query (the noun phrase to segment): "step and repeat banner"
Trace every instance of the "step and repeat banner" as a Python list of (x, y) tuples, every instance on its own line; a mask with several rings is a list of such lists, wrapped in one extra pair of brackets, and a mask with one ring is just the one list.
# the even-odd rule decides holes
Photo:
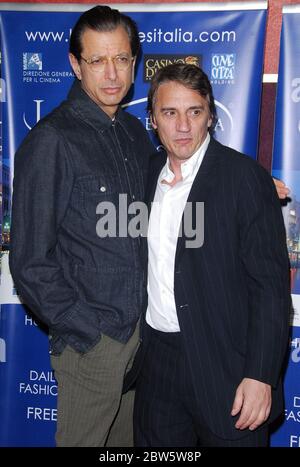
[[(1, 79), (2, 195), (2, 255), (0, 283), (1, 310), (0, 319), (0, 370), (1, 374), (0, 395), (0, 446), (53, 446), (56, 417), (56, 405), (57, 385), (49, 363), (47, 333), (34, 319), (29, 310), (21, 303), (9, 273), (8, 262), (10, 238), (10, 220), (14, 154), (21, 141), (38, 120), (48, 113), (64, 99), (74, 79), (68, 60), (68, 44), (72, 27), (83, 10), (91, 7), (87, 5), (48, 5), (0, 4), (1, 50)], [(146, 98), (150, 81), (158, 69), (169, 63), (181, 62), (198, 64), (206, 71), (212, 83), (218, 111), (216, 137), (222, 142), (255, 158), (257, 150), (263, 57), (267, 2), (244, 2), (227, 4), (192, 4), (112, 5), (133, 17), (139, 27), (143, 53), (139, 60), (134, 88), (124, 105), (143, 122), (149, 133), (149, 137), (154, 138), (146, 111)]]
[(288, 248), (291, 266), (291, 283), (294, 312), (291, 321), (290, 350), (285, 379), (285, 399), (286, 403), (285, 422), (273, 436), (272, 441), (275, 446), (283, 446), (300, 447), (300, 158), (299, 154), (300, 142), (300, 5), (284, 7), (281, 41), (279, 75), (276, 108), (276, 116), (273, 157), (273, 175), (284, 180), (291, 190), (290, 200), (283, 209), (287, 233)]

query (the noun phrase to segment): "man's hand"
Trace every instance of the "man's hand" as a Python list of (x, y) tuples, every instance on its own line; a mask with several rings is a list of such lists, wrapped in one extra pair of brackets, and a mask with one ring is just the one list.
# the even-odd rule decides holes
[(231, 413), (232, 417), (236, 415), (240, 412), (240, 416), (235, 425), (236, 428), (242, 430), (248, 428), (252, 431), (266, 421), (269, 416), (271, 407), (271, 386), (262, 382), (248, 378), (244, 378), (237, 389)]
[(290, 191), (287, 187), (284, 182), (278, 179), (274, 178), (273, 179), (277, 191), (278, 197), (281, 199), (285, 199), (288, 195), (290, 192)]

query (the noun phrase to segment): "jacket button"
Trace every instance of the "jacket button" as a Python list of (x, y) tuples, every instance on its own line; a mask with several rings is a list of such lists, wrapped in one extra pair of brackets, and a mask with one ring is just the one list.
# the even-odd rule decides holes
[(105, 192), (106, 191), (106, 187), (105, 186), (101, 186), (100, 189), (101, 192)]

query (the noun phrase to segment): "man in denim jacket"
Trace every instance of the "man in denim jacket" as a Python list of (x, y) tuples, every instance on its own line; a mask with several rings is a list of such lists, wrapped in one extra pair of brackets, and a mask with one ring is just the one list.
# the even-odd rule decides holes
[(16, 154), (13, 203), (12, 240), (10, 267), (17, 288), (24, 301), (39, 319), (49, 326), (51, 361), (58, 384), (58, 418), (56, 438), (57, 446), (131, 446), (132, 390), (122, 397), (123, 378), (129, 368), (139, 343), (138, 320), (145, 302), (146, 284), (139, 237), (134, 238), (117, 231), (115, 235), (98, 235), (99, 208), (102, 202), (110, 202), (115, 208), (117, 225), (127, 229), (128, 219), (119, 219), (119, 211), (123, 217), (130, 203), (143, 200), (148, 158), (153, 148), (141, 123), (134, 117), (122, 110), (119, 105), (131, 86), (139, 43), (136, 25), (130, 18), (108, 7), (98, 6), (82, 14), (73, 30), (70, 42), (70, 60), (76, 79), (67, 100), (37, 124), (26, 138)]

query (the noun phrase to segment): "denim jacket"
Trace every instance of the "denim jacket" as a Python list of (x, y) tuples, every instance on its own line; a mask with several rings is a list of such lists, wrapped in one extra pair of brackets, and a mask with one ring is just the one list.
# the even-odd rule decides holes
[[(146, 289), (146, 275), (139, 237), (121, 236), (100, 238), (95, 229), (100, 216), (96, 213), (98, 203), (111, 200), (115, 207), (117, 226), (119, 219), (119, 194), (126, 195), (127, 203), (143, 200), (149, 157), (153, 150), (145, 129), (136, 118), (120, 109), (113, 120), (98, 107), (81, 88), (79, 82), (75, 81), (67, 100), (37, 124), (25, 139), (16, 154), (13, 199), (10, 263), (11, 272), (18, 292), (37, 317), (49, 326), (52, 352), (60, 353), (67, 344), (84, 354), (99, 341), (102, 332), (121, 342), (126, 342), (132, 334), (145, 303)], [(121, 215), (126, 215), (123, 204), (120, 209)]]

